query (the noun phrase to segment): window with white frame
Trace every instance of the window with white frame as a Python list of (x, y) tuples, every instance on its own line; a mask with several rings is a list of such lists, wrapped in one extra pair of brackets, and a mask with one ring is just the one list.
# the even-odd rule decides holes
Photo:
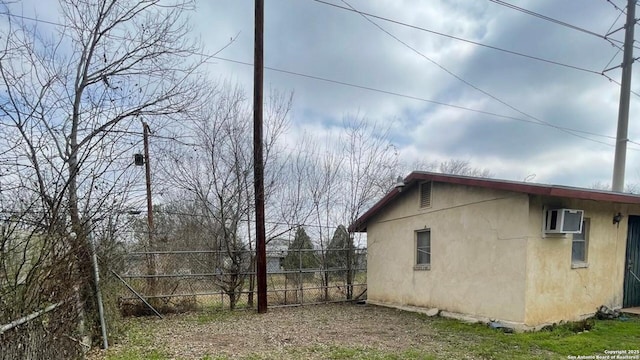
[(431, 264), (431, 232), (429, 228), (425, 230), (421, 230), (416, 232), (416, 268), (424, 269), (428, 269)]
[(589, 236), (589, 219), (585, 218), (582, 225), (582, 232), (580, 233), (573, 234), (572, 247), (572, 264), (582, 264), (587, 263), (588, 248)]

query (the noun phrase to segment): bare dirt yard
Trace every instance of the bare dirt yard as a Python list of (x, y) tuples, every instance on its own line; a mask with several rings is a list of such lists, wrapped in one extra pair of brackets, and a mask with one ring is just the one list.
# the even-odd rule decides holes
[[(126, 335), (115, 343), (108, 352), (96, 351), (89, 358), (93, 360), (137, 359), (397, 359), (563, 359), (581, 349), (592, 355), (598, 351), (577, 343), (577, 350), (546, 347), (544, 341), (551, 340), (555, 346), (576, 337), (581, 341), (589, 341), (589, 334), (582, 336), (562, 329), (542, 335), (541, 340), (536, 340), (538, 335), (522, 334), (506, 334), (479, 324), (471, 325), (437, 317), (431, 318), (421, 314), (368, 305), (335, 304), (271, 309), (265, 314), (258, 314), (254, 311), (211, 311), (167, 316), (163, 318), (126, 318)], [(637, 340), (637, 332), (629, 335)]]

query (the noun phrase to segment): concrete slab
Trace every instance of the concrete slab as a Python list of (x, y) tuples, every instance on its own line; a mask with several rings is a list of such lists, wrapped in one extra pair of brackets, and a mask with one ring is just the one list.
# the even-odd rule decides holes
[(640, 307), (635, 307), (631, 308), (627, 308), (621, 309), (621, 312), (624, 313), (638, 315), (640, 315)]

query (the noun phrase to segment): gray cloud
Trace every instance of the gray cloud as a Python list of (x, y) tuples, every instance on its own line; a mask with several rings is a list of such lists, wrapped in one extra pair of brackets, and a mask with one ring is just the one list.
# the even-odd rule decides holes
[[(499, 118), (410, 99), (267, 70), (264, 84), (278, 90), (295, 92), (291, 138), (310, 130), (322, 138), (321, 132), (334, 131), (345, 114), (358, 113), (374, 121), (391, 123), (394, 142), (407, 162), (414, 160), (443, 160), (451, 157), (470, 159), (474, 165), (489, 168), (500, 177), (521, 179), (535, 172), (537, 181), (585, 186), (597, 181), (608, 182), (613, 162), (613, 148), (548, 127)], [(265, 33), (265, 66), (297, 72), (534, 121), (464, 84), (435, 65), (382, 32), (359, 15), (308, 0), (278, 0), (266, 2)], [(608, 136), (615, 135), (619, 87), (601, 76), (534, 61), (376, 20), (380, 25), (428, 57), (465, 79), (526, 113), (557, 126), (571, 128)], [(604, 40), (485, 1), (458, 0), (419, 2), (404, 0), (349, 0), (358, 9), (426, 28), (495, 46), (586, 68), (601, 71), (617, 51)], [(217, 51), (239, 33), (238, 39), (218, 55), (222, 57), (245, 62), (253, 62), (253, 2), (248, 0), (228, 1), (200, 0), (191, 21), (209, 53)], [(601, 34), (608, 30), (619, 12), (605, 1), (578, 1), (530, 0), (518, 2), (520, 6)], [(250, 95), (253, 75), (252, 67), (216, 59), (209, 67), (212, 81), (230, 79), (244, 85)], [(632, 96), (629, 138), (640, 143), (640, 126), (636, 120), (640, 97)], [(640, 179), (638, 150), (629, 150), (627, 180)], [(613, 144), (613, 139), (581, 134), (592, 139)], [(637, 85), (640, 69), (635, 66), (633, 88), (640, 91)], [(618, 53), (610, 66), (619, 65), (622, 56)], [(619, 81), (618, 69), (607, 74)], [(617, 33), (614, 38), (622, 39), (623, 33)], [(615, 26), (622, 26), (623, 15)]]
[[(588, 173), (590, 178), (607, 179), (614, 149), (551, 128), (496, 118), (388, 95), (267, 71), (266, 80), (272, 87), (295, 90), (295, 125), (322, 130), (315, 122), (327, 122), (327, 129), (346, 113), (359, 112), (378, 121), (397, 120), (394, 141), (414, 156), (465, 157), (485, 161), (496, 167), (516, 161), (531, 170), (546, 174), (551, 182), (567, 181), (577, 185), (589, 185), (592, 181), (584, 178), (585, 171), (577, 165), (581, 160), (566, 164), (545, 158), (573, 149), (576, 159), (597, 158), (604, 163)], [(377, 29), (358, 15), (308, 1), (284, 0), (267, 4), (265, 64), (271, 66), (401, 93), (518, 117), (525, 117), (463, 84)], [(618, 87), (602, 77), (533, 61), (377, 21), (401, 39), (464, 78), (529, 114), (555, 125), (607, 135), (615, 134)], [(450, 1), (417, 5), (407, 1), (350, 1), (359, 9), (431, 29), (505, 48), (599, 71), (615, 53), (615, 49), (603, 40), (486, 2)], [(252, 60), (252, 7), (248, 1), (222, 5), (209, 1), (200, 16), (215, 16), (201, 26), (226, 36), (221, 38), (208, 37), (211, 47), (219, 46), (231, 34), (242, 30), (241, 39), (222, 55)], [(581, 2), (529, 1), (521, 6), (603, 34), (619, 13), (605, 2)], [(250, 85), (251, 69), (220, 63), (220, 72), (233, 74)], [(500, 175), (516, 178), (522, 174), (504, 165)], [(640, 137), (640, 131), (631, 125), (630, 137)], [(597, 140), (613, 143), (611, 139), (592, 137)], [(610, 74), (618, 80), (619, 70)], [(581, 176), (568, 176), (573, 171)], [(612, 63), (620, 62), (620, 55)]]

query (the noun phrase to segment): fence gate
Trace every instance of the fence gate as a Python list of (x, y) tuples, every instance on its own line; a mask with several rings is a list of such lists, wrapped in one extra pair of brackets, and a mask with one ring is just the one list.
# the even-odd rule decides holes
[[(235, 252), (199, 250), (134, 252), (127, 254), (122, 272), (118, 275), (134, 290), (160, 312), (176, 312), (197, 309), (219, 309), (254, 308), (257, 304), (257, 292), (254, 265), (255, 253), (250, 251), (239, 251)], [(348, 301), (365, 298), (366, 286), (366, 249), (360, 248), (348, 250), (328, 250), (302, 249), (294, 252), (278, 248), (267, 250), (267, 297), (269, 307)], [(143, 305), (135, 294), (123, 287), (120, 298), (124, 314), (146, 312), (152, 315), (152, 310)]]

